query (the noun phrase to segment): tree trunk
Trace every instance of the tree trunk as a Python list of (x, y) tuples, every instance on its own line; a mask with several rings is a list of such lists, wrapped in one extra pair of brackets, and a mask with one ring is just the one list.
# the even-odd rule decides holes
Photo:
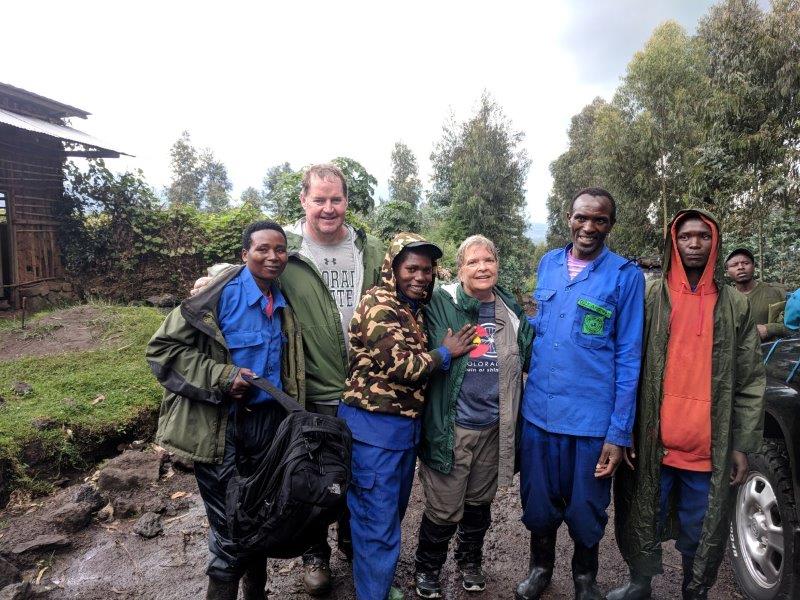
[(758, 221), (758, 277), (763, 280), (764, 274), (764, 222), (766, 218), (766, 213), (758, 179), (756, 179), (756, 213)]
[(758, 239), (759, 243), (758, 254), (758, 270), (759, 278), (763, 281), (764, 275), (764, 224), (765, 216), (763, 211), (759, 211), (758, 228)]
[(665, 242), (668, 235), (668, 213), (666, 191), (666, 176), (665, 169), (666, 171), (664, 155), (662, 152), (661, 171), (661, 198), (663, 218), (663, 238)]

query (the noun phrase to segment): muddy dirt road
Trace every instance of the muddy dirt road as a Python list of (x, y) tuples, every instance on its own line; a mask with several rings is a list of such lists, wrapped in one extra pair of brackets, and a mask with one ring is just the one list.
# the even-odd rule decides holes
[[(131, 456), (139, 462), (122, 464), (112, 476), (98, 472), (93, 479), (108, 505), (84, 523), (65, 514), (64, 505), (72, 506), (80, 495), (86, 496), (86, 484), (72, 486), (51, 497), (11, 506), (0, 515), (0, 554), (21, 568), (24, 579), (35, 582), (30, 591), (37, 598), (87, 600), (176, 600), (203, 597), (206, 581), (205, 574), (207, 524), (193, 475), (175, 467), (157, 453), (128, 451), (124, 456)], [(485, 566), (488, 579), (486, 592), (470, 595), (462, 590), (451, 557), (443, 576), (446, 598), (480, 600), (513, 597), (513, 587), (525, 574), (528, 557), (528, 536), (521, 523), (517, 487), (500, 492), (494, 506), (492, 527), (487, 536)], [(408, 598), (413, 598), (413, 562), (414, 542), (422, 511), (421, 489), (416, 484), (403, 528), (404, 544), (395, 582), (402, 586)], [(302, 570), (300, 559), (269, 562), (270, 597), (292, 600), (306, 598), (300, 581)], [(573, 592), (569, 569), (571, 546), (563, 527), (560, 534), (555, 578), (545, 598), (572, 598)], [(627, 571), (616, 549), (611, 532), (602, 543), (599, 584), (606, 591), (622, 582)], [(680, 597), (680, 557), (671, 549), (665, 553), (665, 574), (654, 581), (654, 598), (665, 600)], [(346, 599), (354, 598), (348, 563), (335, 551), (331, 562), (336, 588), (329, 598)], [(730, 600), (740, 597), (726, 560), (710, 598)], [(140, 513), (154, 512), (164, 531), (150, 540), (132, 532)], [(24, 549), (35, 540), (54, 543), (31, 549)]]

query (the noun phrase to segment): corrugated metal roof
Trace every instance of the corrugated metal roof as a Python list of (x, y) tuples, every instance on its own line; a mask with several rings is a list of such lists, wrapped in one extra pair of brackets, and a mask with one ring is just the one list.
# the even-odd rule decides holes
[(107, 152), (106, 157), (117, 157), (122, 154), (132, 156), (117, 149), (85, 133), (67, 126), (54, 124), (34, 117), (17, 114), (4, 109), (0, 109), (0, 122), (11, 126), (15, 128), (50, 136), (61, 140), (80, 144), (84, 146)]
[(30, 103), (41, 110), (46, 111), (47, 116), (60, 117), (64, 117), (77, 116), (85, 119), (90, 113), (84, 110), (28, 91), (11, 85), (0, 82), (0, 95), (4, 95), (17, 100)]

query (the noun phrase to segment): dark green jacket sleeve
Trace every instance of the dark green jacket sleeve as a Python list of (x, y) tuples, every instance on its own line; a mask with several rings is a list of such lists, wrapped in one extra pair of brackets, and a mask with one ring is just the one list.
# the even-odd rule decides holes
[(765, 324), (766, 330), (767, 330), (768, 338), (789, 337), (793, 333), (781, 322), (779, 323), (769, 323)]
[(740, 318), (737, 336), (737, 344), (735, 360), (736, 372), (733, 404), (733, 430), (732, 434), (733, 450), (749, 453), (757, 451), (762, 444), (764, 410), (763, 399), (765, 388), (765, 374), (757, 331), (748, 304)]
[[(443, 297), (444, 292), (436, 288), (430, 301), (425, 307), (425, 324), (428, 337), (428, 345), (431, 349), (439, 347), (448, 327), (448, 316), (445, 311)], [(450, 320), (450, 327), (453, 328), (452, 321), (452, 314)]]
[(236, 369), (233, 365), (216, 361), (206, 352), (200, 349), (205, 337), (186, 321), (181, 313), (181, 307), (176, 307), (166, 318), (147, 346), (146, 355), (149, 366), (158, 380), (168, 391), (192, 400), (217, 404), (222, 402), (236, 373)]
[(791, 337), (793, 334), (792, 330), (786, 327), (784, 321), (786, 300), (782, 300), (781, 301), (770, 304), (769, 309), (770, 316), (774, 311), (775, 315), (774, 318), (769, 322), (765, 324), (768, 336), (768, 339), (782, 337)]

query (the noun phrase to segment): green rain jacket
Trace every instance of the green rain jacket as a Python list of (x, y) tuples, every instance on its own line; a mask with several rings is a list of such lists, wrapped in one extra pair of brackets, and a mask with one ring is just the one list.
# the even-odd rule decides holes
[[(693, 577), (689, 590), (695, 591), (712, 586), (724, 555), (729, 529), (730, 512), (736, 491), (729, 482), (732, 464), (732, 451), (755, 452), (762, 443), (765, 378), (758, 337), (747, 299), (734, 289), (721, 283), (721, 263), (714, 278), (719, 292), (714, 312), (714, 327), (712, 355), (712, 400), (711, 409), (712, 471), (708, 508), (693, 566)], [(642, 367), (638, 395), (634, 439), (637, 460), (635, 472), (621, 465), (615, 479), (615, 525), (617, 541), (624, 558), (635, 574), (651, 576), (661, 572), (661, 541), (677, 538), (678, 526), (674, 497), (670, 501), (665, 530), (660, 538), (658, 531), (661, 462), (664, 450), (660, 440), (660, 412), (672, 305), (664, 276), (648, 283), (645, 300), (646, 308)], [(667, 240), (663, 258), (664, 272), (668, 272), (672, 248), (671, 236)], [(681, 210), (672, 221), (689, 212), (699, 213), (717, 223), (713, 215), (701, 210)]]
[[(279, 279), (281, 288), (293, 310), (297, 320), (302, 324), (302, 334), (305, 356), (306, 378), (306, 400), (311, 403), (337, 401), (342, 397), (349, 368), (349, 362), (339, 309), (314, 262), (300, 252), (302, 247), (304, 219), (286, 229), (289, 255), (288, 264)], [(366, 291), (380, 282), (382, 264), (386, 248), (381, 241), (359, 229), (353, 229), (355, 236), (354, 244), (357, 252), (356, 261), (362, 270), (355, 281), (361, 281), (358, 299), (362, 297)], [(225, 262), (213, 266), (210, 270), (225, 267)]]
[[(153, 373), (165, 389), (159, 416), (156, 441), (167, 449), (189, 460), (206, 463), (221, 463), (224, 451), (226, 427), (232, 401), (226, 395), (236, 371), (224, 338), (217, 321), (217, 306), (224, 286), (245, 267), (240, 265), (227, 267), (195, 296), (184, 301), (168, 315), (147, 346), (146, 358)], [(284, 391), (303, 405), (305, 390), (302, 345), (298, 323), (291, 309), (287, 307), (282, 314), (282, 329), (287, 338), (282, 357), (281, 377)]]
[[(500, 372), (500, 411), (498, 484), (510, 485), (513, 475), (516, 443), (515, 439), (522, 385), (522, 370), (527, 371), (534, 331), (529, 324), (523, 310), (509, 293), (496, 285), (494, 289), (496, 300), (497, 338), (503, 335), (501, 328), (512, 327), (517, 348), (498, 348), (498, 360)], [(420, 459), (430, 468), (446, 474), (450, 472), (453, 466), (456, 410), (457, 401), (468, 362), (468, 355), (452, 359), (449, 371), (435, 373), (428, 385), (421, 443), (419, 451)], [(460, 284), (436, 287), (430, 303), (424, 308), (430, 349), (438, 347), (448, 330), (457, 331), (465, 324), (477, 324), (480, 301), (466, 294)]]
[(765, 341), (774, 338), (791, 336), (792, 332), (785, 327), (782, 319), (778, 319), (776, 314), (775, 319), (771, 321), (769, 317), (771, 312), (780, 313), (780, 309), (771, 311), (769, 307), (776, 305), (785, 304), (787, 294), (785, 291), (776, 286), (761, 281), (757, 281), (754, 288), (746, 295), (750, 303), (751, 309), (755, 323), (764, 325), (767, 331), (768, 336)]
[[(306, 381), (306, 397), (309, 402), (340, 400), (345, 388), (345, 382), (349, 368), (349, 363), (339, 309), (319, 271), (311, 260), (301, 254), (302, 237), (287, 230), (288, 249), (290, 253), (288, 264), (280, 278), (281, 287), (298, 320), (302, 326), (302, 336), (305, 355)], [(386, 249), (380, 240), (356, 229), (355, 246), (359, 254), (356, 258), (363, 266), (362, 286), (359, 292), (359, 298), (369, 289), (380, 282), (380, 271)]]

